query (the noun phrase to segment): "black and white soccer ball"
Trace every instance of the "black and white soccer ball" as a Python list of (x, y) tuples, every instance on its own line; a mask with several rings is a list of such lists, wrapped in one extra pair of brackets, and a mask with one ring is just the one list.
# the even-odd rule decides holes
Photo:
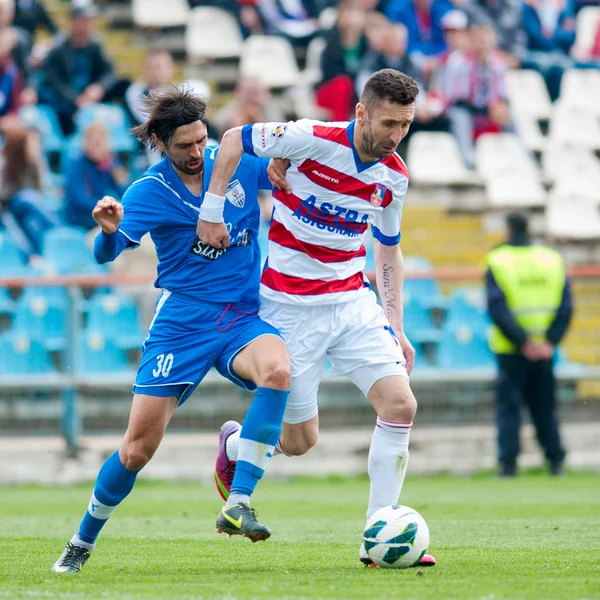
[(363, 536), (364, 545), (370, 559), (378, 566), (382, 568), (395, 568), (400, 569), (412, 567), (417, 564), (426, 552), (430, 541), (429, 529), (423, 517), (416, 511), (406, 506), (398, 505), (392, 505), (380, 509), (368, 520)]

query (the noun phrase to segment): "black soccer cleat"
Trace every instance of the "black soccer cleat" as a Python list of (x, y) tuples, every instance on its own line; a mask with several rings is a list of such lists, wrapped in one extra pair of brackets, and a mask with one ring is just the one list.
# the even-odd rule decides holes
[(74, 573), (79, 572), (90, 557), (91, 553), (88, 549), (78, 546), (76, 546), (69, 542), (61, 555), (52, 567), (52, 572), (59, 573)]
[(239, 535), (250, 538), (252, 542), (267, 540), (271, 535), (269, 528), (259, 523), (256, 519), (258, 515), (254, 509), (243, 503), (239, 503), (229, 508), (223, 508), (219, 514), (216, 523), (218, 533), (224, 532), (230, 535)]

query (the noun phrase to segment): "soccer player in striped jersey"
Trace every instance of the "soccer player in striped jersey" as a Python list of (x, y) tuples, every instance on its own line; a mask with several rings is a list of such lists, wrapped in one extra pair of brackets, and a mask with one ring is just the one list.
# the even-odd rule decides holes
[(54, 572), (78, 573), (94, 549), (97, 537), (111, 515), (132, 490), (138, 474), (156, 452), (175, 409), (186, 401), (212, 367), (241, 387), (257, 391), (239, 433), (239, 454), (233, 483), (234, 491), (219, 516), (219, 529), (230, 534), (245, 535), (253, 541), (268, 539), (270, 530), (257, 521), (249, 500), (271, 457), (279, 437), (289, 385), (291, 367), (286, 347), (276, 329), (258, 317), (260, 258), (257, 237), (260, 214), (257, 199), (259, 189), (272, 189), (267, 176), (268, 160), (245, 156), (238, 164), (226, 189), (227, 206), (221, 211), (232, 242), (227, 249), (208, 246), (196, 237), (196, 225), (218, 148), (207, 148), (208, 127), (206, 103), (190, 91), (173, 87), (149, 97), (147, 121), (133, 130), (140, 140), (160, 150), (166, 156), (127, 189), (122, 205), (108, 196), (97, 203), (92, 215), (102, 229), (95, 241), (95, 256), (99, 263), (114, 261), (123, 250), (137, 248), (143, 235), (149, 232), (156, 247), (158, 260), (156, 288), (163, 288), (143, 351), (134, 386), (129, 424), (120, 448), (109, 457), (100, 469), (91, 498), (78, 530), (52, 568)]
[[(274, 210), (269, 235), (269, 256), (261, 277), (261, 317), (279, 329), (292, 358), (292, 382), (277, 452), (289, 455), (302, 455), (318, 442), (317, 390), (327, 359), (333, 364), (331, 374), (348, 376), (371, 402), (378, 416), (367, 463), (371, 482), (367, 518), (384, 506), (398, 503), (409, 457), (409, 436), (417, 404), (408, 382), (416, 353), (403, 331), (402, 311), (403, 257), (399, 245), (402, 208), (408, 185), (408, 171), (395, 149), (413, 122), (418, 85), (412, 78), (391, 68), (375, 72), (366, 84), (352, 122), (325, 123), (306, 119), (288, 123), (261, 123), (233, 129), (225, 134), (198, 223), (198, 237), (211, 245), (226, 246), (230, 241), (220, 215), (227, 183), (242, 155), (288, 159), (291, 163), (286, 175), (288, 184), (274, 194)], [(366, 252), (362, 241), (370, 224), (375, 241), (376, 279), (383, 307), (379, 305), (363, 273)], [(231, 433), (217, 462), (217, 473), (231, 473), (236, 459), (236, 433)], [(432, 556), (423, 556), (420, 565), (436, 564)], [(371, 563), (362, 545), (359, 558), (366, 564)]]

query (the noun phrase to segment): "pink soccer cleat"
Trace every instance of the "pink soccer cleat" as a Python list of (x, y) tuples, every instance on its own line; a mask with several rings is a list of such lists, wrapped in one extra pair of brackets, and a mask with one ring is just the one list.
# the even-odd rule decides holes
[(217, 489), (222, 499), (226, 501), (229, 496), (233, 479), (234, 478), (236, 461), (229, 459), (226, 449), (228, 438), (234, 433), (241, 429), (241, 425), (235, 421), (228, 421), (221, 426), (219, 440), (219, 449), (214, 472), (214, 476)]

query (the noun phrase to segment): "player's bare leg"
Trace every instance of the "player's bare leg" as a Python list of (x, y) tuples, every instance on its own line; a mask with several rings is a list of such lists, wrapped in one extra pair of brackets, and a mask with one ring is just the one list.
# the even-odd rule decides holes
[(134, 394), (128, 427), (120, 449), (108, 458), (100, 470), (89, 505), (78, 530), (51, 569), (55, 572), (79, 572), (89, 557), (95, 546), (96, 539), (108, 519), (120, 503), (130, 492), (134, 485), (137, 474), (150, 460), (161, 443), (164, 433), (178, 402), (177, 397), (160, 397)]
[(253, 541), (266, 540), (271, 534), (269, 529), (256, 521), (256, 512), (250, 508), (250, 497), (257, 483), (262, 476), (274, 452), (281, 433), (281, 426), (291, 378), (291, 363), (287, 349), (282, 339), (274, 335), (263, 335), (252, 342), (237, 354), (233, 362), (233, 370), (238, 376), (252, 381), (257, 385), (258, 390), (242, 426), (230, 421), (221, 428), (220, 446), (215, 473), (215, 479), (219, 492), (226, 501), (216, 523), (217, 529), (232, 535), (244, 535)]
[[(401, 375), (392, 375), (378, 380), (368, 392), (368, 398), (377, 413), (377, 423), (374, 431), (368, 458), (368, 469), (370, 480), (370, 493), (367, 520), (380, 508), (398, 503), (407, 469), (409, 457), (409, 437), (412, 424), (417, 408), (417, 403), (410, 387), (408, 379)], [(424, 555), (418, 566), (431, 566), (435, 564), (435, 559), (429, 555)], [(373, 564), (361, 543), (360, 558), (364, 564)]]

